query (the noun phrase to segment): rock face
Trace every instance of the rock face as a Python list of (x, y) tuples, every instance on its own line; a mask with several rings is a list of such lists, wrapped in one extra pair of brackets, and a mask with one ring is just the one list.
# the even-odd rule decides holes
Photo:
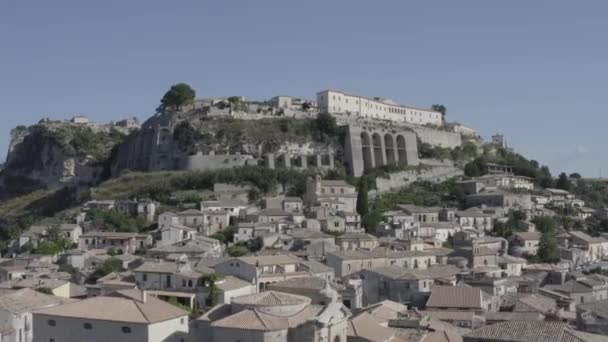
[(324, 139), (315, 126), (315, 121), (311, 119), (275, 118), (250, 120), (227, 117), (210, 117), (197, 111), (192, 111), (187, 113), (172, 113), (156, 114), (143, 124), (141, 130), (132, 134), (118, 147), (111, 166), (111, 176), (117, 176), (124, 171), (196, 170), (222, 168), (248, 164), (262, 164), (264, 157), (270, 154), (279, 154), (293, 157), (302, 155), (311, 156), (319, 154), (339, 154), (343, 146), (335, 139)]
[(11, 131), (11, 140), (4, 168), (0, 174), (0, 196), (4, 197), (36, 190), (57, 188), (67, 185), (88, 185), (98, 182), (104, 175), (104, 171), (107, 167), (112, 148), (124, 138), (124, 134), (113, 130), (109, 126), (79, 125), (61, 121), (41, 121), (40, 123), (27, 128), (22, 126)]

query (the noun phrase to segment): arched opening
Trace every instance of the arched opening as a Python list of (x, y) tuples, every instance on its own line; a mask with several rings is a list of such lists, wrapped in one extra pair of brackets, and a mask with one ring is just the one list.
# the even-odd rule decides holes
[(386, 154), (386, 163), (390, 165), (390, 164), (394, 164), (396, 163), (395, 156), (396, 151), (395, 150), (394, 142), (393, 138), (390, 134), (386, 134), (384, 137), (384, 141)]
[(369, 136), (366, 132), (362, 132), (361, 134), (362, 150), (363, 157), (364, 167), (365, 170), (373, 168), (372, 155), (371, 144)]
[(375, 133), (372, 136), (372, 137), (374, 156), (376, 166), (380, 166), (385, 165), (383, 154), (382, 145), (382, 140), (379, 134)]
[(402, 135), (398, 135), (396, 139), (398, 160), (399, 164), (406, 165), (407, 165), (407, 159), (406, 144), (405, 139)]

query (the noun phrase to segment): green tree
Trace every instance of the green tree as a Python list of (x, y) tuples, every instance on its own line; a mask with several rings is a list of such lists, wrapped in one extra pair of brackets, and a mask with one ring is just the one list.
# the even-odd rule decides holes
[(48, 240), (52, 242), (56, 242), (60, 240), (62, 237), (62, 233), (58, 225), (54, 224), (52, 225), (51, 225), (47, 231)]
[(250, 251), (245, 246), (237, 244), (229, 247), (226, 249), (226, 253), (231, 257), (239, 257), (247, 254)]
[(552, 263), (559, 262), (560, 259), (559, 252), (554, 230), (549, 230), (551, 231), (544, 232), (541, 237), (537, 254), (538, 258), (541, 262)]
[(431, 109), (441, 113), (443, 118), (445, 118), (446, 112), (447, 114), (447, 109), (444, 105), (438, 104), (433, 104), (431, 107)]
[(317, 129), (321, 132), (331, 136), (338, 134), (338, 128), (335, 117), (328, 113), (319, 113), (316, 119), (316, 123)]
[(566, 173), (560, 173), (555, 185), (556, 188), (568, 191), (570, 191), (572, 187), (572, 185)]
[(94, 279), (98, 279), (107, 275), (113, 272), (120, 272), (124, 271), (123, 264), (121, 260), (117, 258), (111, 257), (98, 266), (95, 271), (93, 275)]
[(368, 181), (366, 176), (362, 176), (359, 181), (358, 187), (357, 204), (356, 209), (359, 214), (363, 217), (368, 214), (369, 210), (368, 195)]
[(576, 173), (572, 173), (568, 176), (571, 178), (577, 179), (581, 179), (582, 177), (580, 173), (574, 172)]
[(196, 95), (195, 90), (191, 88), (191, 86), (185, 83), (179, 83), (172, 86), (165, 94), (161, 100), (161, 109), (164, 110), (169, 109), (180, 110), (182, 106), (191, 103), (194, 99)]

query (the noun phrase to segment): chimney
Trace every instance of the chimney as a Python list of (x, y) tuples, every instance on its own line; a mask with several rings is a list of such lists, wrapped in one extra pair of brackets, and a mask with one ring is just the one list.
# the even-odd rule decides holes
[(147, 301), (147, 292), (144, 288), (142, 291), (141, 289), (141, 301), (142, 303), (146, 303)]

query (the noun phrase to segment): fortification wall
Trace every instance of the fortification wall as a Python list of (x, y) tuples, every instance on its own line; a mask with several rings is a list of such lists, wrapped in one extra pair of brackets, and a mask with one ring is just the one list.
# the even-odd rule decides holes
[(462, 142), (462, 138), (461, 134), (422, 126), (408, 125), (418, 136), (418, 137), (423, 143), (427, 143), (435, 146), (439, 146), (453, 148), (461, 146)]
[(345, 146), (345, 160), (351, 174), (357, 177), (362, 175), (365, 170), (374, 168), (385, 165), (412, 165), (414, 166), (419, 164), (416, 134), (410, 130), (349, 125), (347, 128), (347, 136)]
[(247, 165), (257, 165), (257, 161), (253, 156), (236, 154), (232, 155), (225, 154), (217, 155), (206, 155), (199, 154), (195, 155), (189, 156), (180, 159), (178, 162), (178, 167), (180, 170), (191, 171), (211, 170), (231, 168)]
[(375, 195), (381, 193), (397, 190), (409, 185), (416, 181), (421, 181), (442, 182), (451, 178), (464, 175), (463, 171), (455, 167), (445, 166), (434, 166), (427, 169), (404, 171), (389, 174), (389, 178), (376, 178), (376, 191), (369, 193)]

